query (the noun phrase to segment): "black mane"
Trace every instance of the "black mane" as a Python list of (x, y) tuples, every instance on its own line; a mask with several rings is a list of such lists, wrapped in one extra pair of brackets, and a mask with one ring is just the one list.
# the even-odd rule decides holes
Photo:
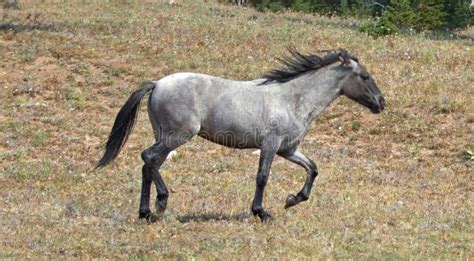
[(358, 59), (349, 54), (346, 50), (342, 49), (336, 50), (322, 51), (321, 52), (328, 53), (322, 57), (315, 55), (305, 55), (301, 53), (295, 47), (288, 47), (288, 49), (290, 56), (285, 56), (277, 60), (286, 67), (279, 69), (272, 69), (261, 77), (266, 79), (261, 85), (274, 82), (284, 83), (300, 76), (312, 70), (316, 70), (339, 61), (339, 57), (348, 58), (358, 61)]

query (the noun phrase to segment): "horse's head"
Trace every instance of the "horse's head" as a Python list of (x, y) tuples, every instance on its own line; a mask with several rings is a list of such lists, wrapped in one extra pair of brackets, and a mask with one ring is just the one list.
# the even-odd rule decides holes
[(371, 113), (379, 113), (384, 110), (385, 100), (379, 88), (371, 76), (361, 64), (359, 64), (357, 60), (347, 55), (341, 54), (339, 58), (342, 64), (343, 69), (347, 71), (350, 74), (343, 80), (341, 93), (349, 98), (370, 109)]

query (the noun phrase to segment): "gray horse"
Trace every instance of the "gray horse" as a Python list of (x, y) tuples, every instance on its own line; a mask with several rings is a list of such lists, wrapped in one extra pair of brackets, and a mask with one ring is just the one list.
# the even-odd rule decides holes
[[(374, 113), (380, 113), (384, 108), (384, 99), (374, 80), (357, 59), (344, 50), (326, 51), (324, 56), (302, 54), (293, 48), (289, 48), (289, 56), (279, 59), (285, 67), (270, 71), (261, 78), (250, 81), (236, 81), (195, 73), (176, 73), (155, 81), (145, 81), (130, 97), (118, 113), (106, 145), (106, 151), (96, 167), (105, 166), (117, 157), (133, 127), (142, 98), (151, 91), (148, 102), (148, 113), (154, 132), (156, 143), (142, 152), (141, 156), (144, 161), (139, 217), (154, 223), (162, 215), (166, 208), (169, 193), (160, 174), (160, 168), (169, 153), (197, 135), (215, 143), (234, 148), (260, 148), (260, 156), (256, 184), (256, 190), (251, 209), (263, 222), (271, 217), (263, 208), (262, 203), (264, 191), (274, 157), (278, 155), (303, 167), (307, 172), (307, 177), (303, 187), (296, 195), (289, 195), (286, 200), (285, 209), (308, 199), (314, 181), (318, 173), (316, 164), (297, 149), (308, 130), (313, 119), (334, 101), (339, 95), (344, 95), (367, 107)], [(156, 185), (157, 192), (156, 207), (157, 216), (152, 213), (149, 206), (151, 183)]]

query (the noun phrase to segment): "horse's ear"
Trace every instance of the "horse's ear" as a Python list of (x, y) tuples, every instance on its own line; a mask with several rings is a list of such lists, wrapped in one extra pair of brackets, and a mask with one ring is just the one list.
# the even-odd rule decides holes
[(340, 62), (343, 64), (344, 64), (344, 59), (340, 54), (338, 57)]
[(339, 60), (344, 67), (348, 68), (352, 68), (352, 64), (350, 60), (350, 59), (345, 56), (341, 55), (338, 56)]
[(339, 55), (338, 57), (340, 61), (345, 68), (347, 68), (355, 70), (357, 68), (358, 64), (357, 62), (348, 57), (343, 55)]

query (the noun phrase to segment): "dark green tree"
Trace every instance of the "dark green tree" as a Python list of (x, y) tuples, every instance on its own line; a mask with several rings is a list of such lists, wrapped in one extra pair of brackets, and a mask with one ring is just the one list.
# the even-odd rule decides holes
[(470, 2), (469, 0), (445, 0), (444, 3), (444, 7), (446, 26), (450, 29), (461, 28), (465, 28), (470, 25), (474, 25), (474, 13), (471, 13), (469, 8)]
[(428, 30), (435, 30), (443, 28), (446, 24), (446, 14), (443, 9), (444, 9), (443, 0), (420, 0), (416, 8), (417, 17), (415, 21), (414, 27), (419, 31)]
[(392, 0), (390, 4), (386, 8), (382, 15), (386, 20), (400, 27), (412, 28), (415, 25), (417, 17), (416, 11), (413, 8), (409, 0)]

